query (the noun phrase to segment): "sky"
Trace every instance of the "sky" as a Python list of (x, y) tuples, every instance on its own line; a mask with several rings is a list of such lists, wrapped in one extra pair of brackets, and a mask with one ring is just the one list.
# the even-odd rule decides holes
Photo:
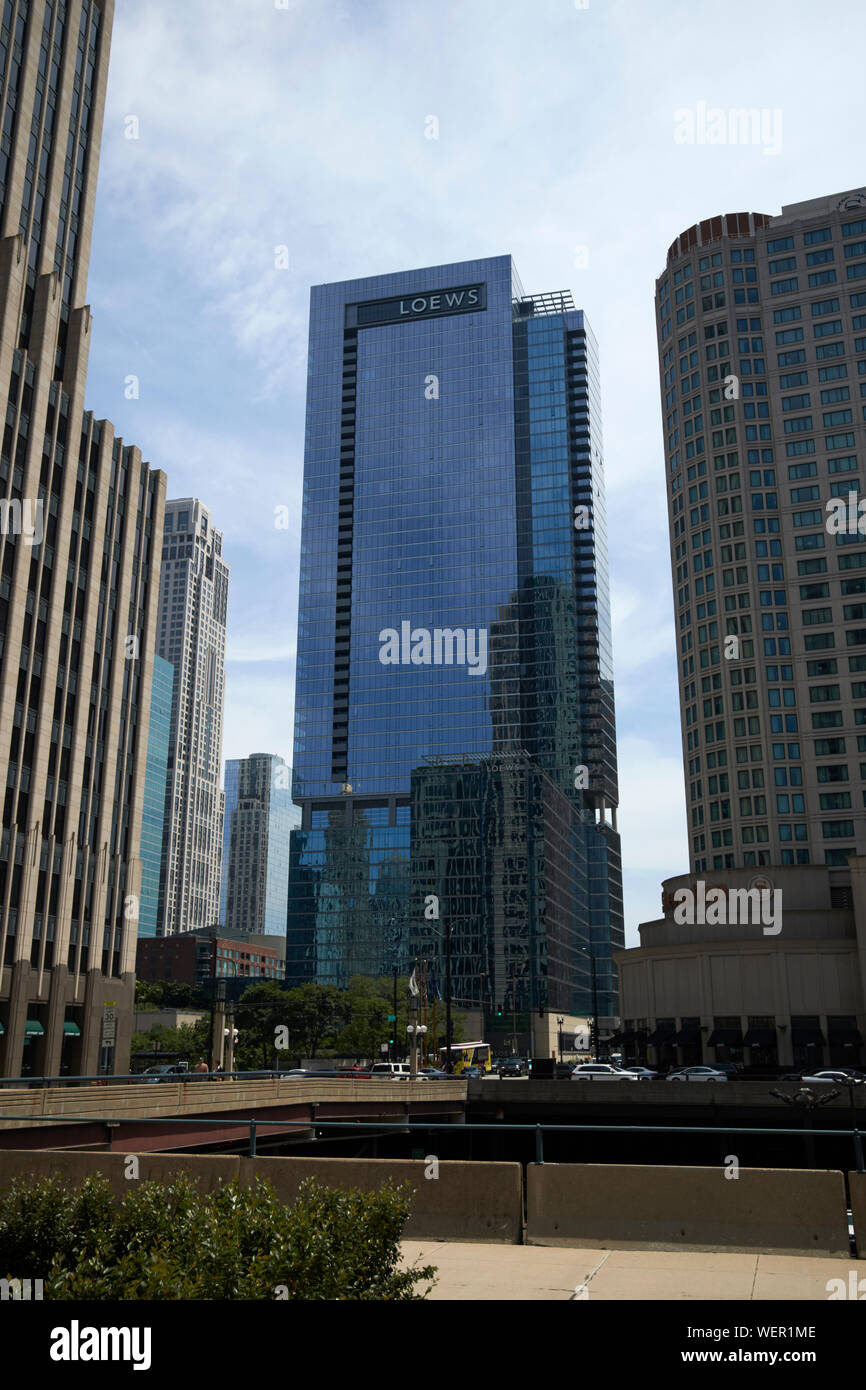
[[(88, 293), (94, 318), (87, 406), (168, 475), (168, 497), (199, 496), (210, 508), (231, 569), (223, 758), (269, 750), (291, 764), (309, 287), (314, 284), (510, 252), (527, 293), (569, 288), (591, 323), (600, 346), (627, 945), (638, 945), (637, 924), (660, 914), (660, 881), (688, 867), (653, 293), (671, 241), (692, 223), (720, 213), (753, 210), (777, 215), (783, 205), (864, 186), (862, 61), (866, 24), (863, 0), (682, 0), (164, 0), (117, 0)], [(706, 141), (700, 113), (741, 108), (764, 112), (764, 133), (749, 143)], [(288, 507), (288, 529), (273, 524), (279, 506)]]

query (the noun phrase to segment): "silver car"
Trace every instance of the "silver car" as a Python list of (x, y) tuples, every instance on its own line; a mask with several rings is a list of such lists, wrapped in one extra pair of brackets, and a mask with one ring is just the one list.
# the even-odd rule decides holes
[(681, 1081), (685, 1082), (694, 1081), (727, 1082), (728, 1078), (726, 1074), (711, 1067), (698, 1065), (682, 1068), (669, 1074), (666, 1079), (670, 1081)]

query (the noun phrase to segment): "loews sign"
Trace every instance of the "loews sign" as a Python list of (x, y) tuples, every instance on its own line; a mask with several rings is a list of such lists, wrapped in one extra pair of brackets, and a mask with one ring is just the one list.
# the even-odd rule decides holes
[(482, 283), (445, 290), (431, 291), (378, 301), (372, 301), (346, 306), (346, 327), (359, 327), (409, 321), (415, 319), (449, 315), (486, 309), (486, 285)]

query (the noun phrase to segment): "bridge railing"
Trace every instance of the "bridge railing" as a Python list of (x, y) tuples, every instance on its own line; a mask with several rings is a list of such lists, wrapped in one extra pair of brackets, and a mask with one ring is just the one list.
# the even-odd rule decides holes
[[(535, 1165), (544, 1165), (544, 1133), (568, 1133), (707, 1134), (719, 1138), (734, 1135), (795, 1137), (801, 1141), (817, 1138), (839, 1138), (848, 1134), (853, 1142), (857, 1173), (865, 1173), (863, 1139), (866, 1132), (855, 1125), (821, 1130), (810, 1125), (798, 1128), (758, 1126), (636, 1125), (533, 1123), (524, 1124), (502, 1123), (440, 1123), (423, 1120), (320, 1120), (314, 1117), (291, 1119), (245, 1116), (204, 1118), (190, 1117), (143, 1117), (87, 1115), (79, 1116), (63, 1114), (64, 1123), (104, 1124), (107, 1142), (112, 1143), (114, 1129), (124, 1124), (157, 1124), (162, 1126), (174, 1124), (186, 1127), (201, 1125), (222, 1130), (232, 1126), (248, 1130), (248, 1157), (256, 1157), (258, 1131), (261, 1126), (271, 1131), (277, 1128), (311, 1130), (376, 1131), (425, 1134), (439, 1131), (454, 1132), (510, 1133), (515, 1132), (532, 1133), (535, 1138)], [(56, 1116), (30, 1116), (28, 1122), (57, 1123)], [(0, 1122), (21, 1117), (0, 1114)]]

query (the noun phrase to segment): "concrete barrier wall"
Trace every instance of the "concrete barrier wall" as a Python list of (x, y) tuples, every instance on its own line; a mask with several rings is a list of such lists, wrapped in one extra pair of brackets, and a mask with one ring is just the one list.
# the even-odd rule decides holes
[(438, 1177), (425, 1178), (425, 1171), (433, 1167), (422, 1160), (271, 1157), (241, 1160), (241, 1182), (252, 1183), (257, 1176), (268, 1180), (285, 1203), (293, 1203), (302, 1180), (313, 1176), (326, 1186), (377, 1191), (388, 1178), (396, 1183), (409, 1182), (414, 1190), (411, 1213), (403, 1232), (407, 1238), (516, 1243), (522, 1242), (523, 1214), (522, 1169), (520, 1163), (442, 1160), (438, 1165)]
[[(193, 1178), (203, 1192), (212, 1190), (218, 1183), (238, 1178), (247, 1186), (260, 1177), (268, 1180), (286, 1205), (294, 1203), (302, 1180), (313, 1176), (328, 1187), (378, 1190), (388, 1178), (397, 1183), (409, 1181), (413, 1188), (412, 1211), (403, 1233), (409, 1238), (518, 1243), (522, 1241), (523, 1213), (522, 1168), (518, 1163), (443, 1161), (438, 1164), (438, 1177), (424, 1178), (428, 1165), (422, 1160), (393, 1160), (286, 1158), (281, 1157), (246, 1159), (224, 1155), (137, 1154), (139, 1180), (165, 1179), (179, 1171)], [(130, 1167), (123, 1153), (33, 1152), (0, 1150), (0, 1190), (7, 1188), (13, 1179), (36, 1180), (56, 1173), (71, 1185), (78, 1185), (88, 1176), (99, 1173), (108, 1178), (115, 1196), (121, 1198), (132, 1190), (135, 1180), (126, 1176)]]
[[(56, 1174), (71, 1186), (79, 1185), (87, 1177), (99, 1174), (108, 1178), (115, 1196), (121, 1198), (132, 1190), (135, 1180), (126, 1176), (132, 1167), (126, 1163), (127, 1156), (120, 1153), (100, 1153), (0, 1150), (0, 1190), (7, 1188), (13, 1179), (34, 1181)], [(210, 1191), (220, 1183), (239, 1178), (240, 1158), (229, 1155), (154, 1154), (143, 1153), (137, 1155), (139, 1181), (155, 1179), (164, 1181), (174, 1174), (181, 1173), (191, 1178), (202, 1192)]]
[(866, 1173), (848, 1172), (848, 1179), (853, 1221), (858, 1257), (866, 1260)]
[(603, 1247), (708, 1250), (827, 1255), (848, 1255), (849, 1248), (844, 1181), (842, 1172), (741, 1168), (737, 1179), (726, 1179), (723, 1168), (546, 1164), (527, 1166), (527, 1243), (550, 1244), (584, 1243)]

